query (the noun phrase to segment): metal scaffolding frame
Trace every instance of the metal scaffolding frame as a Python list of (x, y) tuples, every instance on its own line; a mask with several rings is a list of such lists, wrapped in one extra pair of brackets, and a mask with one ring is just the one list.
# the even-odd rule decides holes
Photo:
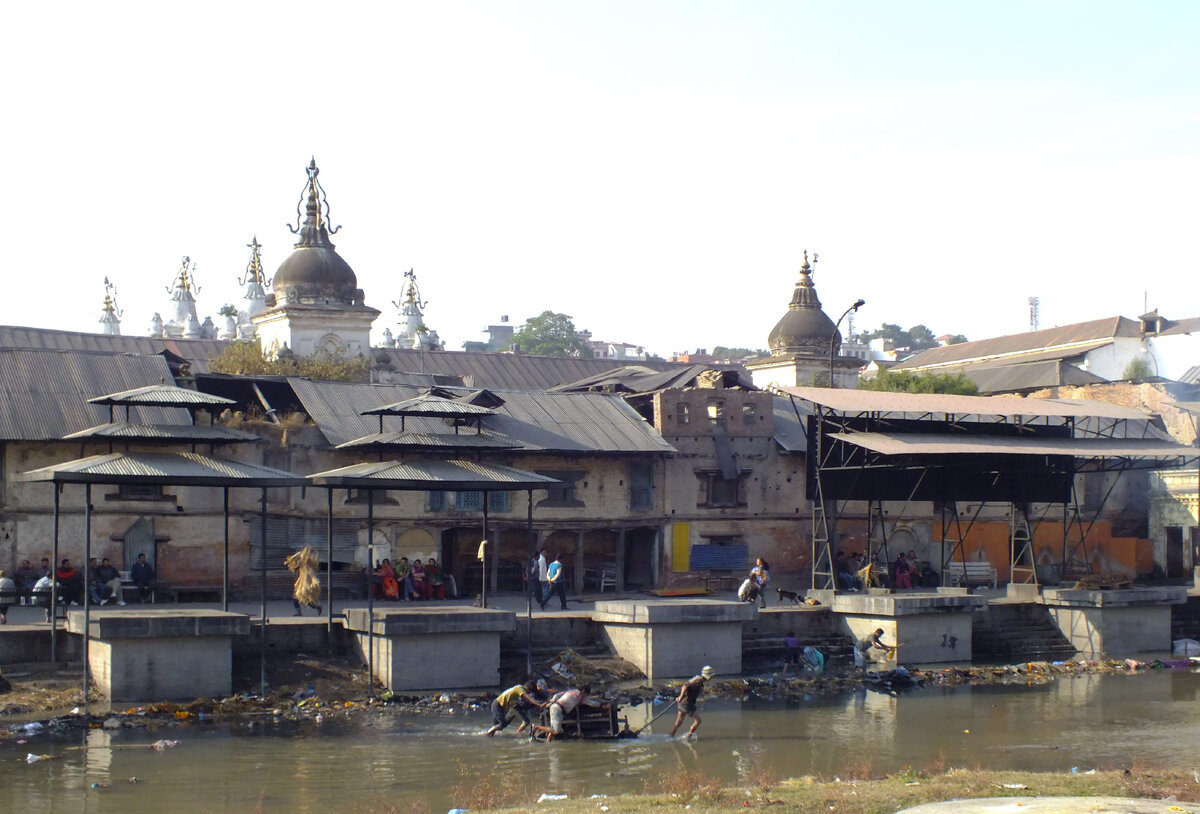
[[(950, 562), (966, 562), (966, 542), (987, 504), (1009, 503), (1009, 565), (1015, 580), (1038, 583), (1034, 544), (1037, 530), (1055, 505), (1063, 506), (1061, 575), (1092, 569), (1087, 539), (1122, 475), (1133, 470), (1195, 466), (1200, 460), (1197, 449), (1172, 442), (1156, 416), (1108, 404), (1062, 400), (1036, 400), (835, 391), (819, 388), (779, 388), (780, 393), (790, 396), (794, 411), (808, 430), (807, 489), (812, 505), (812, 583), (815, 588), (836, 588), (833, 549), (836, 528), (846, 506), (853, 501), (867, 502), (868, 541), (872, 555), (888, 563), (888, 524), (894, 527), (911, 503), (932, 501), (941, 508), (943, 581)], [(1077, 475), (1102, 473), (1115, 474), (1089, 520), (1077, 498)], [(958, 502), (977, 503), (964, 529)], [(900, 515), (885, 520), (883, 503), (900, 503)], [(1035, 522), (1029, 520), (1036, 506), (1044, 506)]]

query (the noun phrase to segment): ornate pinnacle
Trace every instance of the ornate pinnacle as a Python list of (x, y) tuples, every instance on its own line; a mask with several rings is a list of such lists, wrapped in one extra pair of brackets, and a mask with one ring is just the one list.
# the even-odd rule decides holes
[(342, 226), (329, 228), (330, 210), (325, 191), (318, 180), (319, 171), (314, 156), (306, 169), (307, 181), (297, 205), (297, 217), (295, 226), (287, 225), (292, 234), (299, 234), (301, 238), (297, 246), (306, 245), (323, 245), (333, 248), (328, 238), (330, 234), (336, 234)]

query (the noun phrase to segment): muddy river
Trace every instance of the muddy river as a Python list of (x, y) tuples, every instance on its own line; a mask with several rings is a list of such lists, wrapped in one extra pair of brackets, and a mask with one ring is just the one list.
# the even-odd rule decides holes
[[(320, 814), (386, 810), (385, 801), (405, 812), (416, 802), (436, 813), (450, 808), (451, 790), (489, 774), (528, 791), (584, 796), (656, 789), (662, 775), (688, 768), (730, 783), (764, 769), (779, 777), (810, 774), (835, 776), (851, 767), (883, 772), (944, 766), (1078, 771), (1141, 765), (1200, 767), (1200, 674), (1172, 670), (1148, 675), (1087, 675), (1042, 686), (922, 688), (894, 696), (867, 691), (790, 703), (768, 699), (744, 702), (710, 699), (702, 703), (703, 724), (695, 744), (666, 738), (673, 714), (665, 715), (635, 740), (536, 744), (514, 736), (515, 724), (493, 739), (479, 736), (490, 720), (486, 709), (457, 708), (444, 714), (415, 716), (389, 711), (352, 722), (194, 724), (166, 729), (97, 729), (65, 735), (37, 734), (0, 742), (0, 812), (125, 814), (140, 811)], [(632, 728), (646, 723), (663, 706), (647, 704), (627, 710)], [(180, 741), (177, 747), (155, 750), (148, 745), (163, 738)], [(49, 757), (28, 763), (29, 754)]]

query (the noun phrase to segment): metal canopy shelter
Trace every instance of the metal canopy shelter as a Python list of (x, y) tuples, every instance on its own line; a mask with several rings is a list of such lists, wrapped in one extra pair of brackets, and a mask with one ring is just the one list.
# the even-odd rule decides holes
[[(533, 489), (545, 489), (562, 481), (504, 465), (460, 460), (434, 460), (430, 461), (393, 461), (361, 463), (310, 475), (308, 479), (311, 484), (328, 489), (328, 534), (329, 558), (332, 563), (333, 535), (333, 497), (335, 488), (367, 490), (367, 526), (368, 570), (372, 569), (375, 561), (374, 540), (374, 497), (376, 491), (528, 491), (527, 527), (529, 539), (533, 540)], [(374, 663), (373, 630), (374, 590), (368, 585), (368, 661), (369, 693), (374, 694)], [(483, 502), (481, 557), (482, 604), (486, 607), (488, 519), (488, 502), (485, 495)], [(526, 624), (527, 669), (531, 671), (530, 625)], [(527, 591), (527, 616), (532, 617), (532, 594)]]
[[(1080, 551), (1088, 567), (1085, 540), (1105, 501), (1085, 529), (1075, 496), (1075, 474), (1097, 472), (1109, 473), (1191, 466), (1199, 460), (1197, 448), (1174, 443), (1156, 416), (1108, 403), (1058, 399), (1027, 399), (784, 387), (779, 391), (791, 398), (794, 411), (808, 428), (806, 496), (814, 502), (812, 572), (813, 587), (835, 587), (831, 546), (834, 528), (848, 500), (868, 503), (868, 536), (873, 553), (889, 561), (883, 501), (933, 501), (942, 505), (942, 542), (949, 542), (948, 510), (960, 532), (951, 550), (943, 554), (942, 575), (956, 554), (965, 561), (964, 542), (986, 502), (1011, 503), (1010, 548), (1012, 570), (1035, 582), (1032, 542), (1037, 522), (1030, 521), (1030, 504), (1063, 504), (1063, 569)], [(964, 532), (955, 503), (968, 500), (980, 504)], [(1073, 525), (1080, 537), (1070, 549), (1068, 537)]]
[[(53, 516), (53, 565), (58, 566), (60, 515), (60, 492), (64, 484), (82, 484), (85, 488), (85, 540), (84, 569), (91, 558), (91, 489), (94, 484), (107, 485), (139, 484), (219, 487), (223, 489), (224, 527), (224, 548), (222, 602), (224, 610), (228, 611), (229, 559), (229, 487), (261, 488), (260, 509), (263, 519), (263, 545), (265, 550), (266, 489), (270, 487), (304, 486), (304, 479), (291, 473), (256, 464), (184, 452), (129, 452), (95, 455), (18, 474), (15, 480), (27, 482), (49, 482), (55, 484)], [(83, 677), (86, 700), (90, 676), (89, 654), (90, 595), (85, 586), (84, 599)], [(266, 676), (266, 574), (264, 558), (261, 574), (261, 603), (262, 687), (265, 694)], [(56, 622), (53, 611), (57, 601), (57, 580), (52, 586), (51, 609), (51, 650), (53, 659), (56, 646)]]

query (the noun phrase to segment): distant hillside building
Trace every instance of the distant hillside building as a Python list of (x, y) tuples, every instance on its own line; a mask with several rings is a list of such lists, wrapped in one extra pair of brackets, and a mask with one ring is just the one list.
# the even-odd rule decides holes
[(1153, 376), (1166, 379), (1178, 379), (1200, 359), (1200, 317), (1172, 322), (1153, 311), (1135, 320), (1119, 316), (1064, 326), (928, 349), (902, 361), (893, 369), (954, 374), (963, 373), (978, 385), (981, 393), (1022, 392), (1048, 387), (1071, 385), (1078, 386), (1125, 379), (1132, 364), (1140, 360)]

